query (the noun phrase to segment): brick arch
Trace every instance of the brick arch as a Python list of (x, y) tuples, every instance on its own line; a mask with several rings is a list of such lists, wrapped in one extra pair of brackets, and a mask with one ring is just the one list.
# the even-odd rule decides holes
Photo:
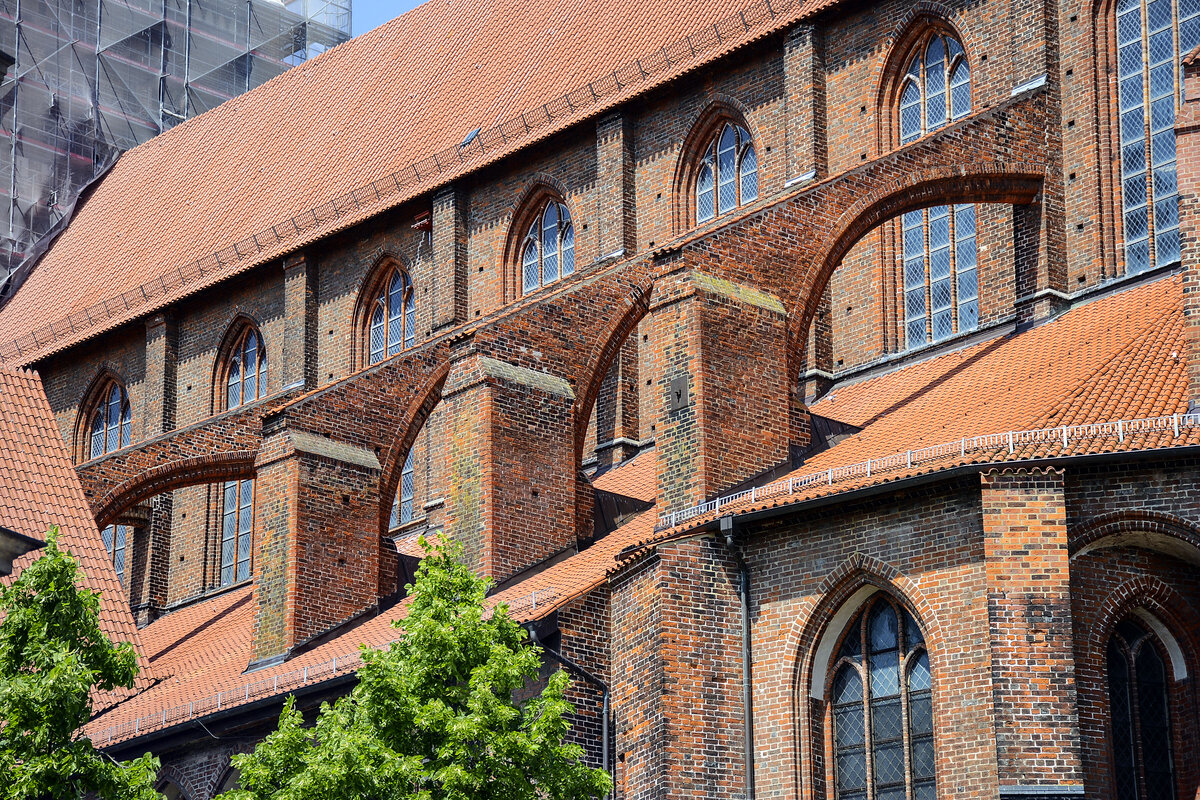
[(451, 367), (451, 362), (447, 358), (432, 372), (426, 383), (425, 389), (416, 396), (400, 415), (393, 444), (382, 461), (380, 477), (380, 488), (379, 529), (381, 538), (388, 533), (391, 509), (395, 498), (404, 464), (408, 454), (429, 416), (442, 398), (442, 392)]
[(198, 800), (201, 796), (194, 782), (190, 780), (186, 774), (171, 764), (160, 766), (155, 785), (157, 791), (161, 792), (169, 782), (181, 791), (183, 800)]
[[(1095, 614), (1082, 618), (1084, 634), (1076, 637), (1083, 640), (1090, 663), (1103, 663), (1103, 655), (1113, 630), (1119, 621), (1139, 609), (1144, 609), (1159, 620), (1182, 646), (1185, 670), (1190, 674), (1195, 674), (1196, 645), (1189, 632), (1184, 610), (1191, 608), (1186, 599), (1162, 580), (1152, 576), (1141, 576), (1122, 583), (1105, 597)], [(1172, 664), (1176, 670), (1179, 665)]]
[[(850, 249), (868, 233), (880, 225), (907, 212), (937, 206), (961, 203), (987, 203), (1026, 205), (1036, 202), (1049, 168), (1042, 164), (992, 162), (931, 167), (904, 172), (862, 196), (844, 211), (821, 240), (798, 284), (805, 287), (805, 291), (796, 293), (789, 312), (791, 351), (794, 355), (805, 353), (808, 332), (816, 315), (820, 300), (834, 272)], [(953, 129), (959, 122), (947, 127)]]
[[(258, 333), (261, 342), (266, 348), (266, 340), (262, 333), (262, 321), (243, 311), (236, 311), (226, 325), (214, 358), (211, 386), (212, 390), (212, 402), (210, 413), (218, 413), (226, 408), (224, 387), (229, 371), (229, 366), (234, 347), (246, 331), (251, 329)], [(269, 356), (267, 361), (268, 377), (270, 374), (270, 361)]]
[(131, 403), (131, 417), (136, 416), (133, 412), (132, 400), (129, 396), (128, 383), (113, 366), (105, 364), (97, 369), (80, 399), (73, 430), (71, 446), (76, 463), (81, 464), (91, 460), (90, 453), (90, 421), (100, 402), (107, 396), (109, 388), (115, 383), (122, 387)]
[(633, 286), (624, 298), (624, 312), (613, 321), (598, 337), (591, 353), (584, 363), (582, 389), (575, 400), (574, 419), (575, 456), (577, 465), (582, 460), (591, 414), (597, 400), (601, 387), (624, 343), (649, 311), (651, 297), (654, 285), (652, 279)]
[(899, 140), (897, 117), (899, 102), (899, 89), (907, 66), (917, 46), (932, 32), (939, 31), (951, 36), (963, 47), (968, 66), (972, 71), (972, 108), (974, 104), (976, 88), (970, 43), (976, 41), (963, 20), (951, 21), (955, 15), (951, 8), (933, 0), (922, 0), (912, 5), (894, 25), (886, 40), (887, 57), (878, 73), (874, 95), (876, 103), (877, 152), (886, 152), (896, 147)]
[(1068, 545), (1071, 559), (1100, 548), (1126, 545), (1150, 549), (1200, 565), (1200, 528), (1182, 517), (1162, 512), (1147, 510), (1125, 510), (1102, 515), (1072, 528), (1068, 533)]
[(102, 528), (115, 522), (125, 511), (143, 501), (166, 492), (185, 487), (254, 477), (256, 450), (236, 450), (210, 455), (177, 459), (148, 469), (114, 487), (93, 504), (94, 513), (98, 527)]
[(672, 178), (672, 211), (673, 233), (679, 235), (696, 225), (694, 214), (695, 197), (694, 186), (702, 151), (725, 123), (739, 125), (747, 130), (756, 144), (756, 152), (759, 160), (759, 173), (761, 177), (763, 150), (757, 144), (762, 141), (759, 130), (751, 121), (750, 109), (738, 99), (729, 95), (717, 94), (696, 114), (681, 145)]
[(350, 362), (356, 370), (369, 366), (366, 347), (370, 317), (374, 301), (379, 292), (385, 288), (388, 280), (395, 269), (408, 275), (410, 290), (415, 294), (415, 286), (411, 266), (405, 257), (389, 249), (380, 249), (370, 257), (370, 267), (364, 271), (364, 275), (354, 307), (350, 340), (352, 350)]
[[(909, 609), (921, 627), (935, 680), (934, 706), (936, 715), (938, 707), (944, 703), (942, 683), (936, 679), (945, 658), (945, 636), (940, 619), (918, 584), (891, 564), (861, 553), (856, 553), (839, 565), (818, 585), (816, 598), (809, 598), (804, 601), (786, 634), (783, 652), (791, 655), (791, 721), (795, 790), (794, 797), (814, 797), (814, 756), (815, 724), (812, 693), (817, 664), (817, 647), (837, 615), (863, 589), (887, 593)], [(861, 603), (848, 611), (852, 615)]]
[[(572, 225), (577, 223), (576, 209), (567, 201), (568, 193), (566, 186), (558, 179), (547, 173), (539, 172), (529, 180), (517, 196), (516, 200), (510, 207), (510, 221), (499, 267), (502, 276), (503, 294), (505, 301), (513, 301), (523, 296), (521, 274), (521, 251), (525, 235), (531, 223), (548, 201), (556, 201), (566, 206), (571, 216)], [(576, 243), (578, 248), (578, 227), (576, 233)]]

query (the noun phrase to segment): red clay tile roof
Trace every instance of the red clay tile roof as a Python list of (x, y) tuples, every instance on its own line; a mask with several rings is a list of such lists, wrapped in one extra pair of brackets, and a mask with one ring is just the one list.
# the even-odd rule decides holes
[(654, 449), (650, 448), (639, 453), (632, 459), (623, 462), (592, 479), (592, 485), (597, 489), (648, 502), (654, 502), (657, 495), (656, 467), (657, 463)]
[[(252, 656), (251, 638), (254, 620), (252, 588), (247, 587), (208, 599), (162, 618), (143, 629), (143, 641), (160, 682), (92, 721), (85, 731), (99, 747), (107, 746), (193, 719), (353, 672), (359, 664), (359, 646), (384, 647), (397, 637), (392, 622), (407, 613), (405, 602), (286, 662), (244, 674)], [(647, 510), (585, 550), (489, 598), (489, 603), (507, 603), (513, 618), (524, 623), (538, 618), (601, 586), (609, 572), (619, 567), (618, 554), (652, 537), (655, 514)]]
[[(811, 407), (815, 413), (864, 428), (861, 432), (816, 455), (770, 490), (698, 515), (659, 535), (667, 539), (694, 529), (716, 517), (788, 505), (964, 465), (1200, 444), (1200, 418), (1183, 418), (1179, 437), (1175, 436), (1173, 415), (1187, 412), (1187, 351), (1185, 347), (1181, 276), (1175, 275), (1092, 301), (1030, 331), (999, 337), (873, 378), (840, 387)], [(1073, 430), (1064, 449), (1058, 432), (1015, 438), (1011, 453), (1006, 437), (972, 440), (986, 435), (1166, 416), (1160, 424)], [(858, 464), (892, 456), (892, 464), (874, 464), (870, 473)], [(934, 447), (908, 465), (906, 452)], [(795, 478), (791, 492), (785, 484)]]
[[(84, 587), (101, 593), (100, 622), (103, 630), (112, 640), (132, 642), (140, 653), (144, 653), (122, 588), (105, 549), (37, 373), (0, 367), (0, 526), (42, 541), (51, 525), (60, 526), (59, 545), (79, 560)], [(38, 550), (15, 560), (12, 579), (39, 555)], [(145, 655), (139, 655), (141, 671), (139, 686), (148, 686), (151, 676)]]
[[(672, 79), (833, 4), (837, 0), (667, 0), (565, 0), (548, 6), (508, 0), (433, 0), (127, 152), (77, 211), (75, 218), (0, 313), (0, 359), (26, 364), (392, 207)], [(476, 127), (483, 130), (470, 145), (456, 149)]]

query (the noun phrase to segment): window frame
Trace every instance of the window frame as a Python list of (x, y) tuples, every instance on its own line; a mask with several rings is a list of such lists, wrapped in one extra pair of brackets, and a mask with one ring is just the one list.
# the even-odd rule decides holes
[[(830, 800), (840, 800), (844, 796), (838, 789), (838, 749), (836, 715), (840, 708), (856, 702), (862, 706), (862, 751), (866, 782), (861, 789), (851, 789), (850, 794), (861, 791), (863, 800), (873, 800), (881, 794), (876, 782), (873, 748), (876, 743), (893, 744), (899, 742), (903, 757), (904, 782), (887, 784), (889, 790), (901, 789), (908, 800), (914, 800), (917, 783), (926, 784), (936, 797), (937, 788), (936, 681), (930, 652), (920, 620), (904, 603), (882, 589), (868, 596), (851, 615), (839, 636), (829, 660), (823, 689), (824, 719), (822, 728), (825, 745), (825, 796)], [(896, 618), (897, 694), (873, 698), (882, 702), (898, 701), (900, 712), (900, 736), (881, 740), (874, 739), (874, 704), (872, 696), (869, 635), (872, 617), (880, 604), (887, 604)], [(848, 703), (835, 703), (834, 692), (840, 675), (846, 666), (855, 671), (859, 681), (859, 698)], [(914, 694), (927, 695), (930, 709), (930, 732), (913, 733), (911, 718), (911, 701)], [(928, 741), (931, 752), (932, 775), (913, 778), (914, 740)], [(928, 674), (928, 688), (913, 690), (910, 684), (910, 675), (923, 654)], [(844, 653), (847, 642), (858, 635), (858, 662)], [(916, 629), (918, 640), (912, 642), (906, 629), (910, 622)]]
[[(755, 138), (744, 121), (722, 114), (704, 127), (706, 132), (701, 139), (705, 144), (692, 155), (693, 166), (687, 178), (687, 215), (692, 226), (708, 224), (758, 200), (761, 195), (761, 160)], [(731, 204), (726, 205), (722, 191), (724, 187), (730, 187), (732, 193)], [(711, 194), (711, 211), (702, 210), (703, 196)], [(728, 166), (722, 167), (722, 155), (725, 151), (731, 153)], [(747, 180), (753, 176), (753, 193), (747, 197)], [(701, 180), (707, 173), (710, 177), (708, 188), (701, 188)], [(753, 171), (744, 170), (748, 159), (753, 159)], [(725, 147), (726, 136), (732, 136), (731, 147)], [(732, 171), (727, 178), (726, 170)]]
[[(252, 322), (244, 320), (233, 329), (234, 335), (227, 337), (227, 345), (222, 348), (220, 366), (215, 383), (216, 395), (216, 411), (222, 411), (239, 407), (264, 398), (270, 393), (267, 384), (269, 377), (269, 357), (260, 328)], [(255, 365), (254, 396), (248, 399), (245, 395), (246, 381), (244, 365), (247, 354), (247, 346), (252, 338), (255, 342)], [(232, 402), (230, 396), (231, 381), (236, 365), (239, 371), (239, 397), (237, 402)]]
[[(417, 346), (417, 313), (418, 309), (413, 272), (400, 257), (385, 253), (376, 260), (361, 288), (356, 306), (352, 339), (352, 363), (359, 369), (380, 363)], [(376, 351), (372, 346), (372, 331), (376, 324), (375, 313), (382, 311), (382, 356), (375, 358)], [(398, 316), (389, 314), (388, 301), (396, 280), (400, 281), (400, 307)], [(398, 346), (393, 350), (390, 338), (392, 321), (398, 321), (400, 327)]]
[[(254, 522), (257, 486), (253, 477), (239, 478), (215, 484), (219, 487), (216, 499), (216, 520), (214, 541), (215, 567), (213, 574), (212, 588), (219, 589), (238, 584), (252, 578), (254, 573)], [(227, 538), (232, 544), (232, 560), (228, 567), (231, 575), (228, 581), (225, 577), (226, 563), (224, 550)], [(244, 532), (241, 528), (243, 509), (248, 510), (249, 526)], [(230, 486), (234, 487), (234, 506), (231, 512), (227, 504)], [(242, 503), (242, 486), (249, 486), (249, 505)], [(233, 519), (232, 537), (226, 535), (226, 518)], [(238, 573), (244, 563), (247, 571), (244, 576)]]
[[(132, 444), (132, 406), (125, 383), (113, 375), (106, 375), (93, 385), (84, 408), (86, 412), (81, 415), (78, 442), (79, 459), (81, 463), (103, 457)], [(100, 450), (96, 449), (97, 433), (100, 434)], [(115, 405), (116, 420), (111, 419)], [(116, 443), (111, 443), (115, 435)]]
[[(540, 194), (526, 205), (531, 212), (518, 218), (517, 230), (522, 232), (516, 242), (514, 257), (517, 297), (526, 296), (570, 277), (578, 271), (578, 238), (570, 208), (559, 194)], [(546, 278), (550, 251), (546, 246), (547, 234), (552, 231), (554, 245), (552, 277)], [(530, 281), (530, 267), (536, 267), (537, 284)], [(548, 222), (552, 210), (554, 219), (552, 224)]]
[[(116, 573), (122, 588), (127, 588), (126, 579), (129, 570), (133, 547), (134, 527), (114, 522), (99, 531), (109, 559)], [(117, 562), (118, 554), (122, 563), (118, 569)], [(119, 533), (120, 546), (117, 546)]]

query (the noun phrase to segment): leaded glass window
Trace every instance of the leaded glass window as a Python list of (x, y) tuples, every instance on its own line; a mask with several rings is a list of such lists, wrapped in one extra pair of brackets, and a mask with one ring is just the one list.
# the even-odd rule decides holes
[(227, 481), (223, 486), (221, 510), (220, 565), (220, 585), (224, 586), (248, 579), (250, 575), (253, 521), (254, 479)]
[[(977, 327), (979, 319), (975, 206), (971, 205), (938, 206), (901, 215), (901, 260), (905, 349), (913, 349)], [(970, 70), (962, 47), (954, 38), (935, 31), (927, 36), (917, 48), (903, 77), (899, 94), (899, 128), (901, 144), (906, 144), (963, 116), (971, 111)]]
[(932, 676), (921, 630), (909, 612), (884, 595), (877, 595), (853, 618), (835, 661), (835, 671), (829, 700), (832, 723), (834, 796), (839, 800), (932, 800), (936, 797), (932, 702)]
[(393, 269), (373, 302), (368, 324), (367, 349), (367, 360), (371, 365), (411, 347), (415, 339), (416, 317), (415, 297), (409, 277), (403, 270)]
[(528, 293), (575, 272), (575, 235), (569, 211), (563, 203), (550, 200), (531, 224), (523, 241), (521, 260), (523, 292)]
[(698, 223), (710, 221), (719, 215), (756, 200), (758, 196), (758, 164), (756, 151), (749, 133), (744, 127), (726, 123), (704, 150), (696, 179), (696, 218)]
[(392, 509), (389, 527), (393, 529), (412, 521), (414, 514), (414, 506), (415, 488), (412, 450), (410, 449), (402, 470), (400, 482)]
[(1109, 641), (1107, 651), (1113, 756), (1113, 768), (1117, 800), (1173, 800), (1175, 793), (1166, 665), (1159, 651), (1154, 635), (1138, 620), (1128, 617), (1117, 625)]
[(1119, 126), (1121, 161), (1122, 213), (1124, 224), (1126, 270), (1131, 273), (1180, 261), (1174, 120), (1183, 94), (1181, 59), (1200, 43), (1200, 1), (1184, 0), (1118, 0), (1116, 16)]
[(247, 327), (238, 338), (230, 356), (226, 378), (226, 408), (233, 408), (264, 396), (266, 392), (267, 363), (265, 347), (258, 331), (251, 327)]
[(101, 532), (102, 539), (115, 571), (123, 586), (125, 582), (126, 558), (132, 531), (129, 526), (116, 524), (105, 527)]
[(131, 410), (127, 394), (124, 387), (113, 381), (101, 395), (101, 400), (92, 414), (89, 430), (88, 458), (95, 458), (129, 445), (131, 434)]

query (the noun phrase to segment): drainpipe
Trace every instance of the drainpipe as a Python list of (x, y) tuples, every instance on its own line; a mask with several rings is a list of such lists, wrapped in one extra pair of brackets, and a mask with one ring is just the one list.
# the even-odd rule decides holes
[(539, 640), (535, 626), (531, 624), (527, 628), (533, 642), (566, 668), (568, 672), (574, 673), (601, 690), (602, 694), (602, 761), (603, 767), (609, 774), (611, 779), (615, 782), (615, 776), (610, 759), (610, 690), (607, 684), (596, 676), (557, 651), (553, 650)]
[(747, 800), (755, 800), (754, 749), (753, 700), (752, 689), (753, 685), (750, 619), (750, 574), (740, 548), (735, 545), (733, 533), (733, 517), (727, 516), (720, 519), (720, 529), (725, 539), (726, 546), (736, 559), (739, 575), (738, 590), (741, 606), (741, 640), (743, 675), (743, 706), (744, 778)]

